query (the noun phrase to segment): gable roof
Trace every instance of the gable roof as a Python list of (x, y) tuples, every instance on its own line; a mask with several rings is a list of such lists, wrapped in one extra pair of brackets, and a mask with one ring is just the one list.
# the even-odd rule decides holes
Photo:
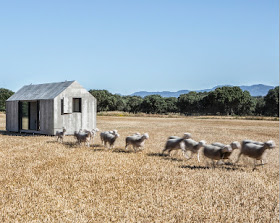
[(73, 83), (76, 81), (66, 81), (64, 82), (50, 83), (34, 85), (26, 85), (24, 86), (9, 98), (8, 97), (7, 101), (24, 100), (36, 100), (49, 99), (53, 99)]

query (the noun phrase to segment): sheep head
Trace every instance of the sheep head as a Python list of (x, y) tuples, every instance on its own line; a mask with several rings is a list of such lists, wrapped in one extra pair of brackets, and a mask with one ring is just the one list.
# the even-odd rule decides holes
[(231, 152), (232, 152), (232, 149), (230, 145), (226, 145), (221, 149), (222, 151), (222, 153)]
[(270, 140), (264, 143), (267, 148), (270, 149), (274, 149), (275, 147), (276, 146), (274, 141), (272, 140)]
[(238, 149), (242, 148), (241, 147), (241, 144), (237, 141), (235, 141), (230, 144), (230, 145), (233, 150)]
[(191, 133), (184, 133), (184, 134), (183, 138), (186, 139), (192, 138), (191, 137)]
[(143, 136), (145, 139), (149, 139), (149, 137), (148, 133), (144, 133)]
[(206, 145), (206, 141), (205, 140), (201, 140), (200, 142), (199, 140), (198, 146), (199, 144), (199, 148), (200, 148)]

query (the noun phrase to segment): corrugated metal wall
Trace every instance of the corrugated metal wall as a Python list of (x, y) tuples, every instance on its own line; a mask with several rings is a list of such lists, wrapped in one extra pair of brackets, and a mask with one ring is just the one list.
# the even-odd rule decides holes
[(6, 102), (6, 129), (7, 131), (18, 132), (19, 130), (18, 128), (19, 126), (18, 106), (18, 101), (9, 101), (11, 102)]
[[(96, 100), (87, 90), (82, 87), (77, 83), (74, 83), (70, 86), (57, 97), (54, 100), (54, 128), (55, 132), (57, 131), (61, 131), (64, 126), (66, 129), (66, 134), (72, 134), (76, 131), (79, 131), (81, 129), (85, 129), (90, 130), (96, 127), (96, 108), (97, 104)], [(82, 104), (81, 113), (77, 112), (73, 112), (73, 98), (82, 98)], [(64, 99), (64, 110), (65, 114), (61, 114), (61, 105), (62, 107), (61, 99)]]

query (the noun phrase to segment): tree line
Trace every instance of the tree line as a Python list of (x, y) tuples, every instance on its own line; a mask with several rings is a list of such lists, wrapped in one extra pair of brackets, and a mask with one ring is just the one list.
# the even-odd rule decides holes
[(186, 115), (254, 115), (275, 116), (279, 116), (279, 86), (272, 89), (263, 97), (252, 97), (248, 91), (244, 91), (239, 87), (232, 87), (224, 86), (209, 92), (195, 92), (193, 91), (186, 94), (182, 94), (178, 98), (174, 97), (163, 97), (159, 95), (150, 95), (143, 98), (139, 96), (121, 96), (117, 94), (113, 94), (106, 90), (91, 90), (89, 91), (98, 101), (97, 107), (98, 111), (121, 111), (133, 113), (143, 112), (153, 114), (180, 113)]
[[(113, 94), (106, 90), (88, 90), (97, 100), (97, 108), (98, 112), (107, 111), (122, 111), (132, 113), (137, 113), (141, 112), (145, 113), (154, 114), (180, 113), (186, 115), (250, 115), (279, 116), (279, 86), (276, 87), (268, 92), (266, 96), (262, 97), (252, 97), (248, 91), (244, 91), (239, 87), (232, 87), (224, 86), (209, 92), (196, 92), (192, 91), (186, 94), (182, 94), (178, 98), (174, 97), (163, 97), (159, 95), (150, 95), (143, 98), (139, 96), (122, 96), (117, 94)], [(0, 111), (5, 111), (5, 101), (15, 92), (4, 88), (0, 88)]]

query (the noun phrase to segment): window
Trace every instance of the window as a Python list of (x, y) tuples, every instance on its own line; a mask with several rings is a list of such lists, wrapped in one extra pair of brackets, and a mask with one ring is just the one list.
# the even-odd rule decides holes
[(81, 98), (73, 98), (73, 112), (81, 112)]

